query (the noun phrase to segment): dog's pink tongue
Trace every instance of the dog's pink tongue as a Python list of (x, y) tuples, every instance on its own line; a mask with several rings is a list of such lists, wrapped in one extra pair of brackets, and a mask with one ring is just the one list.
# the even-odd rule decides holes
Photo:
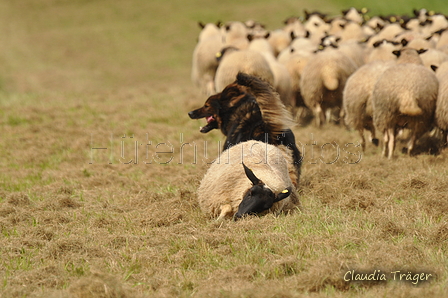
[(210, 116), (206, 117), (207, 124), (208, 123), (209, 123), (213, 121), (214, 121), (214, 117), (213, 116)]

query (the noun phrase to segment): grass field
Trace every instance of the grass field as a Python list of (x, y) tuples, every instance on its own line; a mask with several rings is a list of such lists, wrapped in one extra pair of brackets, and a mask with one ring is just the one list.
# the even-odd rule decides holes
[[(199, 30), (197, 20), (207, 22), (254, 19), (266, 23), (269, 29), (279, 28), (286, 17), (302, 14), (304, 8), (335, 14), (351, 5), (366, 6), (366, 1), (222, 1), (161, 1), (20, 0), (0, 2), (0, 223), (0, 297), (446, 297), (448, 293), (448, 150), (437, 155), (421, 154), (411, 158), (400, 153), (392, 162), (381, 158), (379, 148), (369, 146), (364, 154), (360, 151), (358, 134), (330, 124), (322, 129), (294, 127), (299, 147), (304, 155), (300, 194), (304, 210), (287, 216), (250, 217), (240, 221), (216, 222), (204, 216), (197, 204), (195, 191), (209, 164), (216, 156), (224, 138), (218, 130), (205, 135), (198, 131), (203, 122), (190, 120), (186, 113), (206, 101), (190, 81), (191, 57)], [(376, 13), (411, 13), (413, 8), (425, 7), (448, 13), (448, 6), (435, 1), (403, 1), (372, 3), (371, 10)], [(354, 281), (361, 274), (375, 281)]]

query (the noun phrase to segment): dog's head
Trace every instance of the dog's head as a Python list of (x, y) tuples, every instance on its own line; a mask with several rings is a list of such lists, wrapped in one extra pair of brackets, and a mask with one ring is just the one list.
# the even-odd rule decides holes
[(188, 113), (189, 117), (192, 119), (197, 119), (206, 118), (207, 124), (203, 127), (201, 127), (200, 132), (202, 133), (206, 133), (214, 129), (220, 129), (228, 115), (231, 111), (247, 94), (247, 87), (239, 85), (236, 83), (232, 83), (225, 88), (222, 92), (211, 96), (207, 99), (203, 107), (199, 108)]

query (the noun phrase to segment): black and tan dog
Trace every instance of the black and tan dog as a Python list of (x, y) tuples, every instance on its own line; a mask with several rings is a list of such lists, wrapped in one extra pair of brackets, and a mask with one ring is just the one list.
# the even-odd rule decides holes
[(221, 92), (211, 96), (207, 99), (203, 107), (199, 108), (188, 113), (191, 119), (197, 119), (205, 118), (207, 123), (199, 132), (206, 133), (214, 129), (220, 129), (225, 136), (227, 137), (223, 149), (225, 150), (238, 143), (250, 140), (255, 140), (264, 142), (275, 145), (283, 145), (288, 147), (292, 151), (292, 155), (297, 174), (297, 183), (300, 176), (301, 160), (302, 162), (301, 154), (296, 145), (294, 135), (290, 128), (294, 123), (290, 114), (281, 101), (277, 93), (270, 84), (254, 76), (249, 75), (239, 72), (234, 83), (230, 84)]

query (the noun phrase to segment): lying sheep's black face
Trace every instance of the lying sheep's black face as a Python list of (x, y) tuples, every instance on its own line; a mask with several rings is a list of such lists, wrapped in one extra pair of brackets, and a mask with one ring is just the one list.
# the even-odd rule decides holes
[(289, 196), (291, 192), (290, 186), (277, 195), (272, 192), (260, 179), (256, 177), (254, 173), (243, 163), (244, 170), (248, 179), (252, 182), (253, 186), (246, 191), (240, 204), (234, 218), (236, 220), (246, 215), (258, 214), (271, 208), (275, 202), (281, 201)]
[(242, 201), (239, 206), (236, 214), (235, 215), (235, 219), (241, 218), (242, 216), (247, 215), (257, 214), (267, 210), (272, 207), (276, 198), (275, 194), (268, 188), (264, 185), (256, 185), (248, 189), (244, 196)]

